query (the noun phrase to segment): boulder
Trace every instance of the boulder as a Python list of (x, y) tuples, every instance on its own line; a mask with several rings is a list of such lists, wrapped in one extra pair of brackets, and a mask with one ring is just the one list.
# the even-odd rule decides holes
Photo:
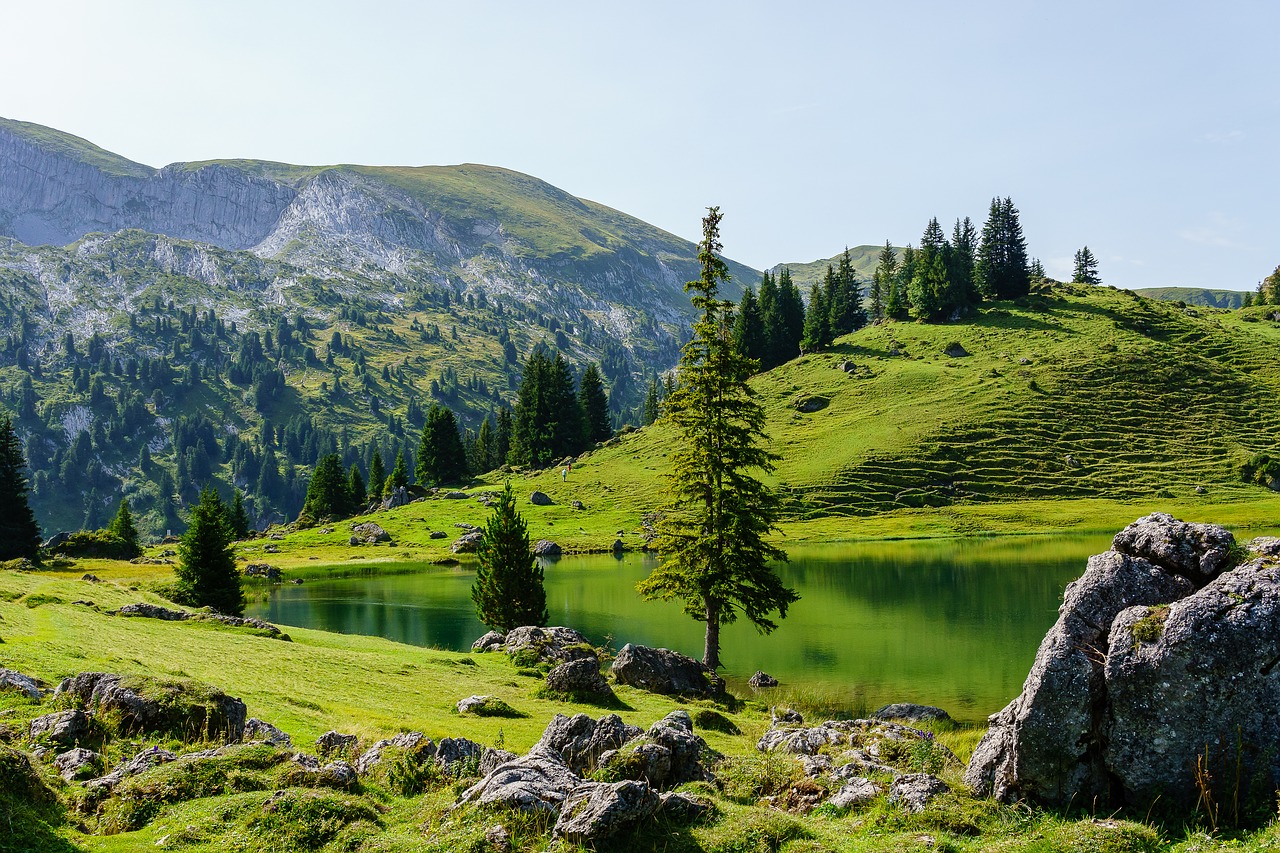
[(756, 689), (765, 688), (770, 688), (779, 686), (779, 681), (775, 678), (758, 669), (748, 681), (749, 686)]
[(178, 756), (173, 752), (157, 747), (151, 747), (136, 754), (129, 760), (118, 765), (111, 773), (85, 783), (86, 790), (99, 796), (108, 794), (124, 779), (147, 771), (155, 767), (176, 760)]
[(268, 743), (274, 746), (288, 747), (292, 745), (290, 736), (273, 725), (257, 718), (249, 718), (244, 725), (243, 739), (261, 741)]
[(442, 499), (455, 500), (461, 500), (466, 499), (470, 496), (462, 491), (450, 491), (441, 495)]
[(535, 749), (557, 753), (575, 773), (584, 774), (594, 770), (600, 757), (607, 752), (618, 749), (643, 733), (639, 727), (626, 724), (615, 714), (610, 714), (593, 721), (587, 714), (578, 713), (571, 718), (557, 713), (545, 730)]
[(458, 714), (472, 714), (477, 716), (496, 717), (513, 717), (521, 715), (506, 702), (498, 697), (490, 695), (472, 695), (461, 700), (457, 703), (456, 708)]
[(517, 810), (525, 812), (558, 814), (561, 805), (567, 796), (583, 782), (556, 752), (535, 748), (526, 755), (497, 766), (479, 782), (465, 791), (457, 805), (490, 806)]
[(661, 803), (659, 795), (645, 783), (626, 780), (614, 783), (586, 782), (574, 789), (564, 801), (553, 829), (553, 835), (572, 844), (590, 846), (634, 827), (651, 817), (658, 809)]
[(713, 810), (712, 804), (708, 801), (695, 795), (681, 792), (662, 792), (660, 796), (659, 813), (671, 821), (682, 824), (692, 823), (702, 818)]
[(506, 636), (505, 649), (510, 656), (533, 653), (538, 661), (556, 663), (585, 659), (598, 660), (596, 651), (582, 634), (573, 629), (561, 626), (542, 627), (534, 626), (522, 626), (511, 630)]
[(576, 500), (571, 501), (571, 507), (576, 510), (584, 510), (585, 506), (581, 500), (574, 499)]
[(549, 506), (554, 504), (551, 498), (543, 492), (535, 490), (531, 493), (530, 501), (533, 505), (542, 506)]
[(393, 540), (388, 532), (375, 522), (366, 522), (352, 527), (354, 537), (358, 538), (363, 542), (367, 544), (374, 544), (384, 542), (390, 543)]
[(562, 549), (558, 544), (550, 540), (543, 539), (537, 541), (534, 545), (532, 549), (535, 556), (547, 558), (559, 558), (562, 554)]
[(272, 583), (279, 583), (283, 579), (281, 569), (264, 563), (255, 563), (244, 566), (243, 574), (247, 577), (255, 577), (264, 579)]
[(434, 540), (437, 539), (443, 539), (448, 537), (448, 533), (442, 530), (430, 531), (429, 538)]
[(60, 531), (43, 543), (42, 547), (50, 552), (54, 551), (67, 543), (71, 536), (71, 533), (66, 531)]
[(319, 737), (316, 742), (316, 748), (319, 755), (326, 756), (332, 753), (338, 753), (354, 749), (358, 741), (357, 736), (343, 734), (330, 730)]
[(873, 781), (866, 777), (856, 777), (846, 782), (829, 800), (830, 805), (836, 808), (845, 809), (871, 802), (879, 795), (880, 791)]
[(484, 746), (465, 738), (446, 738), (441, 739), (436, 749), (435, 756), (436, 764), (446, 776), (457, 778), (477, 775), (485, 750)]
[(715, 696), (723, 692), (722, 683), (702, 663), (677, 652), (666, 649), (641, 646), (628, 643), (620, 650), (611, 667), (612, 674), (618, 682), (659, 694), (682, 694), (696, 696)]
[(893, 703), (882, 707), (871, 715), (872, 719), (891, 721), (892, 720), (903, 720), (913, 722), (936, 722), (950, 724), (955, 722), (946, 711), (938, 707), (907, 703)]
[(167, 608), (149, 603), (140, 602), (122, 606), (114, 614), (125, 617), (137, 617), (158, 619), (166, 621), (183, 621), (189, 619), (192, 614), (187, 611)]
[(602, 697), (613, 697), (613, 692), (607, 681), (600, 672), (598, 660), (589, 658), (583, 658), (558, 665), (548, 672), (545, 681), (547, 689), (559, 693), (569, 693), (590, 694)]
[(646, 782), (656, 788), (667, 788), (694, 781), (715, 781), (704, 761), (717, 757), (702, 738), (694, 733), (692, 719), (683, 709), (674, 711), (655, 723), (642, 735), (627, 742), (622, 749), (602, 754), (599, 761), (600, 765), (607, 768), (614, 776)]
[(405, 487), (401, 486), (388, 491), (381, 502), (381, 509), (387, 510), (407, 505), (412, 501), (408, 491)]
[(123, 676), (90, 671), (62, 681), (54, 695), (77, 698), (83, 706), (111, 717), (119, 734), (168, 734), (187, 739), (220, 739), (227, 743), (241, 740), (247, 716), (244, 702), (210, 686), (188, 681), (172, 681), (140, 676)]
[(793, 406), (798, 412), (805, 413), (813, 413), (825, 408), (829, 405), (830, 400), (826, 397), (818, 395), (804, 395), (799, 397), (793, 402)]
[(515, 753), (503, 749), (488, 747), (482, 752), (479, 767), (479, 774), (483, 777), (488, 775), (499, 766), (514, 760), (518, 757)]
[(103, 766), (103, 756), (96, 752), (81, 748), (75, 748), (57, 755), (54, 760), (54, 767), (64, 780), (69, 782), (91, 778), (101, 773)]
[(944, 350), (945, 355), (952, 358), (956, 358), (967, 357), (969, 354), (960, 342), (951, 342)]
[(434, 759), (436, 747), (433, 741), (418, 732), (400, 733), (391, 739), (379, 740), (357, 758), (354, 766), (359, 774), (364, 775), (368, 773), (383, 761), (384, 752), (391, 747), (403, 751), (408, 755), (420, 760)]
[(991, 793), (1003, 800), (1026, 798), (1052, 805), (1094, 801), (1110, 806), (1150, 807), (1156, 800), (1170, 808), (1192, 809), (1202, 796), (1195, 783), (1197, 766), (1212, 779), (1217, 801), (1250, 795), (1248, 790), (1231, 790), (1232, 779), (1252, 779), (1271, 791), (1280, 785), (1280, 685), (1272, 673), (1280, 658), (1280, 558), (1253, 551), (1254, 559), (1230, 569), (1235, 543), (1229, 531), (1213, 525), (1185, 524), (1161, 513), (1137, 520), (1114, 538), (1112, 551), (1090, 558), (1084, 576), (1068, 586), (1057, 623), (1044, 639), (1020, 696), (994, 716), (965, 773), (965, 781), (976, 793)]
[(949, 790), (945, 782), (934, 776), (924, 773), (899, 775), (891, 784), (889, 790), (889, 802), (899, 805), (909, 812), (916, 813), (922, 812), (929, 802)]
[(90, 717), (82, 711), (73, 709), (53, 713), (34, 718), (29, 725), (29, 735), (31, 742), (54, 747), (71, 747), (90, 733)]
[(29, 698), (38, 701), (42, 696), (39, 683), (35, 678), (10, 669), (0, 668), (0, 691), (13, 690), (23, 693)]
[(346, 761), (338, 760), (323, 765), (317, 773), (316, 784), (321, 786), (343, 790), (350, 790), (356, 786), (358, 779), (356, 770)]
[(625, 545), (621, 539), (616, 539), (612, 547), (612, 552), (615, 554), (622, 554), (625, 550)]
[(474, 553), (477, 549), (483, 537), (483, 532), (476, 530), (464, 534), (453, 542), (451, 546), (451, 552), (455, 554), (470, 553)]
[(473, 652), (482, 653), (501, 650), (505, 648), (506, 635), (496, 631), (491, 631), (478, 638), (471, 646)]

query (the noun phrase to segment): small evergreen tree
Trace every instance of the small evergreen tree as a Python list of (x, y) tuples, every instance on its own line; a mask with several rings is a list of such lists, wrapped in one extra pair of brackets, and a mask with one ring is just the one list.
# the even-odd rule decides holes
[(655, 375), (651, 380), (642, 406), (641, 417), (642, 425), (647, 426), (655, 423), (661, 414), (661, 389), (657, 378)]
[(119, 539), (124, 545), (126, 552), (130, 555), (125, 559), (130, 559), (140, 556), (142, 551), (139, 541), (138, 532), (134, 524), (127, 500), (122, 498), (117, 513), (108, 527), (107, 532)]
[(1073, 283), (1096, 285), (1101, 284), (1101, 280), (1098, 274), (1098, 261), (1087, 245), (1076, 252), (1074, 256), (1074, 262)]
[(369, 499), (380, 504), (387, 475), (380, 450), (376, 448), (373, 451), (369, 469), (370, 474), (369, 489)]
[(415, 476), (418, 484), (437, 486), (464, 482), (468, 476), (466, 453), (454, 414), (450, 409), (433, 403), (427, 413), (419, 448)]
[(244, 503), (242, 491), (234, 490), (232, 505), (228, 517), (228, 524), (234, 541), (248, 538), (250, 530), (250, 520)]
[(735, 315), (733, 333), (734, 343), (740, 353), (747, 357), (764, 363), (767, 345), (764, 321), (760, 303), (751, 287), (747, 287)]
[(37, 560), (41, 544), (40, 529), (28, 502), (27, 482), (23, 470), (26, 466), (21, 444), (13, 427), (11, 419), (7, 416), (0, 420), (0, 561), (23, 558)]
[(879, 255), (877, 266), (874, 272), (871, 296), (871, 314), (873, 320), (882, 321), (891, 315), (888, 305), (893, 290), (897, 275), (897, 253), (887, 239), (885, 245)]
[(357, 464), (353, 463), (350, 469), (348, 480), (348, 491), (351, 501), (351, 509), (353, 513), (362, 512), (368, 503), (368, 496), (365, 482)]
[(477, 553), (479, 563), (471, 594), (480, 621), (493, 629), (504, 632), (525, 625), (545, 625), (548, 618), (542, 568), (532, 553), (527, 527), (516, 507), (511, 484), (507, 482), (484, 527)]
[(338, 454), (327, 454), (320, 459), (316, 466), (306, 494), (304, 504), (298, 519), (300, 525), (310, 525), (329, 519), (346, 518), (352, 514), (352, 502), (348, 487), (348, 480), (343, 472)]
[(584, 433), (584, 442), (587, 448), (612, 437), (612, 427), (609, 411), (609, 401), (599, 369), (595, 363), (590, 363), (584, 372), (579, 386), (578, 399)]
[(208, 606), (223, 614), (239, 616), (243, 613), (245, 602), (230, 543), (231, 535), (226, 525), (226, 509), (213, 489), (206, 487), (201, 491), (199, 501), (191, 510), (190, 524), (178, 547), (179, 563), (176, 570), (179, 595), (183, 602), (196, 607)]
[(408, 472), (408, 467), (405, 459), (403, 450), (398, 450), (392, 473), (388, 476), (384, 490), (384, 494), (398, 488), (406, 487), (409, 485)]
[(804, 332), (801, 346), (804, 352), (816, 352), (827, 348), (832, 340), (829, 306), (827, 302), (828, 283), (833, 283), (834, 273), (832, 267), (828, 264), (825, 283), (821, 285), (816, 284), (811, 291), (809, 303), (806, 310)]

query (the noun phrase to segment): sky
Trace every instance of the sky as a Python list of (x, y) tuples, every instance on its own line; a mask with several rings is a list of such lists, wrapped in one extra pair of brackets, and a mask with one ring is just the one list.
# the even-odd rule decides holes
[(929, 218), (984, 220), (992, 196), (1013, 197), (1031, 252), (1055, 277), (1070, 278), (1074, 251), (1087, 244), (1098, 258), (1103, 282), (1122, 287), (1182, 286), (1248, 290), (1280, 264), (1280, 65), (1274, 60), (1280, 3), (1119, 0), (1072, 2), (660, 2), (311, 2), (29, 0), (7, 4), (0, 62), (0, 116), (54, 126), (147, 165), (237, 156), (309, 164), (425, 165), (475, 162), (517, 169), (696, 241), (706, 206), (722, 207), (725, 254), (756, 268), (833, 256), (847, 245), (918, 242)]

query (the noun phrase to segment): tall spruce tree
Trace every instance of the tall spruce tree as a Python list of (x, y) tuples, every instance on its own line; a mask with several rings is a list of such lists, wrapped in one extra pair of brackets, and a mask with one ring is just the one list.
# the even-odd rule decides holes
[(704, 665), (713, 670), (720, 666), (720, 629), (742, 614), (765, 634), (776, 627), (772, 614), (784, 617), (798, 596), (784, 585), (769, 565), (770, 560), (786, 560), (786, 554), (766, 541), (778, 515), (778, 498), (752, 474), (771, 472), (776, 457), (759, 445), (764, 436), (764, 411), (747, 381), (755, 365), (734, 348), (729, 320), (733, 304), (718, 298), (720, 284), (729, 280), (728, 268), (720, 256), (719, 209), (712, 207), (703, 221), (703, 241), (698, 245), (702, 277), (685, 285), (699, 314), (690, 342), (682, 349), (678, 386), (667, 400), (667, 416), (679, 436), (666, 486), (666, 513), (659, 527), (662, 563), (636, 588), (647, 599), (682, 600), (686, 613), (705, 624)]
[(889, 317), (888, 304), (896, 280), (898, 261), (896, 252), (887, 239), (885, 245), (879, 254), (877, 266), (873, 274), (873, 279), (871, 291), (871, 316), (874, 321), (881, 321)]
[(656, 422), (661, 415), (661, 408), (662, 390), (656, 374), (651, 380), (641, 407), (640, 418), (643, 426), (648, 426)]
[(124, 545), (125, 551), (129, 556), (125, 559), (131, 559), (142, 554), (138, 532), (134, 523), (127, 499), (121, 499), (117, 513), (107, 528), (107, 532), (119, 539)]
[(750, 286), (745, 289), (734, 318), (733, 336), (735, 345), (740, 353), (747, 357), (762, 363), (764, 362), (767, 344), (764, 321), (760, 303)]
[(387, 474), (386, 473), (380, 448), (375, 447), (372, 452), (369, 467), (369, 497), (371, 501), (381, 503)]
[(354, 514), (362, 512), (368, 503), (368, 496), (366, 484), (357, 463), (353, 463), (350, 468), (348, 479), (348, 491), (351, 501), (351, 509)]
[(243, 613), (245, 602), (230, 543), (231, 535), (226, 524), (227, 510), (213, 489), (206, 487), (201, 491), (199, 501), (191, 510), (189, 526), (178, 547), (179, 562), (176, 571), (179, 595), (183, 602), (196, 607), (208, 606), (223, 614), (239, 616)]
[(1098, 260), (1086, 245), (1076, 252), (1074, 256), (1074, 262), (1073, 283), (1077, 283), (1094, 285), (1101, 284), (1101, 279), (1098, 274)]
[(781, 336), (775, 343), (778, 348), (775, 354), (776, 364), (783, 364), (799, 356), (800, 343), (804, 336), (805, 314), (805, 306), (799, 290), (792, 280), (789, 268), (784, 268), (779, 275), (778, 284), (778, 308)]
[(760, 370), (768, 370), (782, 363), (781, 354), (786, 348), (784, 341), (785, 333), (777, 283), (772, 275), (766, 271), (763, 275), (758, 298), (763, 328), (763, 338)]
[(250, 530), (250, 519), (244, 503), (244, 497), (240, 489), (234, 489), (233, 500), (228, 516), (228, 524), (233, 540), (242, 540), (248, 537)]
[(957, 219), (953, 229), (948, 260), (948, 276), (951, 283), (953, 298), (953, 307), (968, 308), (976, 304), (980, 298), (974, 283), (974, 270), (977, 258), (978, 238), (976, 227), (970, 218), (966, 216), (963, 220)]
[(916, 273), (916, 251), (912, 245), (908, 244), (903, 250), (895, 278), (893, 279), (886, 307), (887, 314), (894, 319), (907, 319), (911, 308), (909, 286)]
[(607, 441), (612, 435), (612, 426), (609, 411), (609, 401), (598, 366), (593, 362), (584, 370), (579, 389), (578, 399), (586, 447), (594, 446), (598, 442)]
[(433, 403), (427, 413), (419, 447), (415, 476), (418, 483), (424, 486), (436, 486), (463, 483), (468, 477), (466, 453), (454, 414), (450, 409)]
[(804, 332), (800, 348), (805, 352), (816, 352), (826, 349), (832, 343), (831, 315), (828, 294), (834, 292), (834, 269), (828, 265), (824, 281), (813, 286), (805, 315)]
[(1029, 292), (1030, 276), (1026, 245), (1019, 219), (1019, 214), (1010, 197), (1004, 199), (992, 198), (988, 218), (984, 225), (975, 268), (975, 279), (978, 289), (986, 298), (1001, 299), (1012, 299), (1024, 296)]
[(353, 513), (353, 504), (348, 485), (349, 481), (343, 470), (340, 457), (336, 454), (327, 454), (318, 461), (314, 470), (298, 520), (300, 526), (313, 525), (329, 519), (338, 519), (348, 517)]
[(471, 597), (481, 622), (498, 631), (507, 632), (514, 628), (529, 625), (544, 626), (547, 621), (546, 596), (543, 584), (544, 573), (532, 551), (526, 524), (515, 506), (514, 494), (509, 480), (493, 506), (489, 518), (483, 528), (481, 540), (477, 548), (478, 567), (471, 591)]
[(24, 558), (37, 560), (41, 543), (40, 529), (28, 502), (27, 480), (23, 471), (26, 466), (21, 443), (13, 427), (11, 417), (0, 418), (0, 560)]
[(581, 449), (582, 427), (572, 373), (567, 363), (558, 353), (553, 358), (544, 346), (535, 347), (526, 364), (517, 396), (512, 439), (514, 463), (534, 467), (545, 467), (561, 457), (578, 453)]

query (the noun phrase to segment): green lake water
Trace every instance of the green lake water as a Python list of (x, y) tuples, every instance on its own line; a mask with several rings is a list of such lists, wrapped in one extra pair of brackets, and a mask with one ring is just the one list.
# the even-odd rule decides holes
[[(1108, 549), (1109, 536), (1072, 536), (881, 542), (796, 548), (779, 573), (802, 596), (776, 632), (763, 637), (744, 621), (726, 627), (722, 635), (724, 673), (739, 692), (748, 690), (742, 682), (760, 668), (789, 685), (844, 704), (844, 708), (871, 710), (886, 702), (907, 701), (941, 706), (959, 719), (977, 722), (1004, 706), (1020, 689), (1042, 636), (1055, 619), (1065, 584), (1082, 574), (1087, 556)], [(285, 625), (383, 637), (410, 644), (463, 651), (487, 629), (477, 620), (468, 594), (474, 574), (470, 567), (425, 567), (408, 573), (376, 574), (273, 588), (268, 599), (252, 603), (247, 614)], [(615, 650), (627, 642), (664, 646), (701, 658), (703, 629), (672, 603), (641, 601), (633, 587), (654, 565), (651, 555), (571, 557), (544, 564), (550, 623), (578, 628), (596, 644), (609, 643)]]

